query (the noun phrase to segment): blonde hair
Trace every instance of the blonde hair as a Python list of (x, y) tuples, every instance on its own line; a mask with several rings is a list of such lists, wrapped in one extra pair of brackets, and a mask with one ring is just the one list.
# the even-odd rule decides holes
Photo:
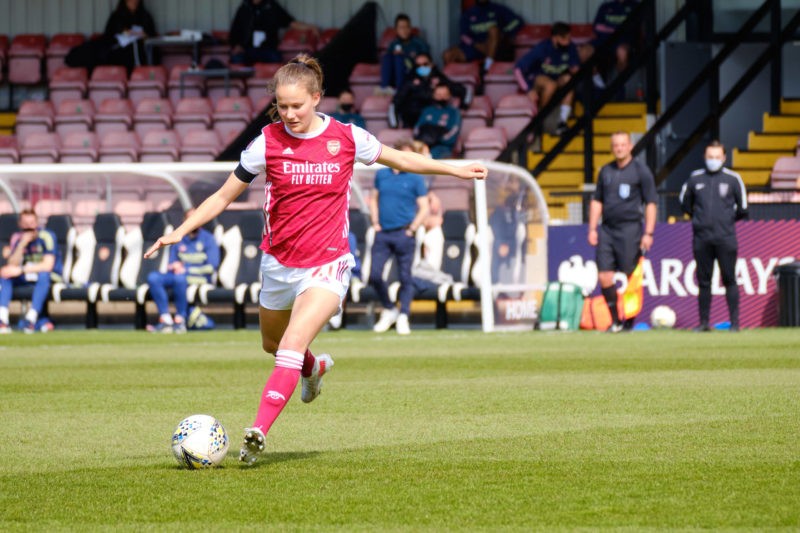
[[(315, 58), (305, 54), (300, 54), (278, 69), (274, 77), (269, 83), (267, 87), (268, 94), (275, 95), (277, 87), (285, 85), (302, 85), (312, 95), (316, 93), (323, 94), (323, 74), (321, 66)], [(279, 117), (277, 110), (277, 101), (273, 99), (272, 105), (269, 111), (269, 116), (273, 121), (277, 121)]]

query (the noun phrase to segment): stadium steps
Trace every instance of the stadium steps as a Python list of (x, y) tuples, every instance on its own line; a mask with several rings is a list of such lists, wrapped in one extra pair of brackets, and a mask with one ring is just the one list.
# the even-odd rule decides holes
[(10, 135), (14, 133), (14, 128), (16, 121), (16, 114), (12, 112), (4, 112), (0, 114), (0, 135)]

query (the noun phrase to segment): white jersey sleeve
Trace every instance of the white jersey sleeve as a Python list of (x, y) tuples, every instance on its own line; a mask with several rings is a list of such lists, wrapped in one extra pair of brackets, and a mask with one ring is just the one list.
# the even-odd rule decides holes
[(258, 137), (253, 140), (241, 154), (239, 164), (242, 169), (254, 177), (264, 173), (266, 170), (266, 158), (265, 154), (266, 146), (265, 134), (262, 132)]
[(382, 149), (382, 145), (377, 138), (364, 129), (354, 125), (350, 125), (354, 140), (356, 153), (355, 158), (356, 161), (368, 165), (374, 164), (380, 156)]

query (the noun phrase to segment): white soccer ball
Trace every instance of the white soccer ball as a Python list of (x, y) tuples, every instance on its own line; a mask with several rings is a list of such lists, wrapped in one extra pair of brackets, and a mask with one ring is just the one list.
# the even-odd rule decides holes
[(228, 451), (229, 439), (224, 428), (215, 417), (207, 415), (199, 414), (187, 417), (178, 424), (172, 436), (172, 451), (177, 461), (181, 466), (191, 469), (197, 469), (214, 467), (220, 464)]
[(673, 328), (676, 322), (676, 314), (673, 309), (666, 305), (659, 305), (653, 309), (650, 319), (652, 327), (656, 329), (669, 329)]

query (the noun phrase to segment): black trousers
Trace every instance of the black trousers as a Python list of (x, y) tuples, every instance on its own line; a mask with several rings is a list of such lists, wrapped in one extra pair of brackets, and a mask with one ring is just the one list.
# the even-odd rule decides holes
[(718, 263), (723, 284), (726, 290), (726, 298), (731, 323), (734, 327), (739, 325), (739, 292), (735, 274), (738, 246), (735, 237), (721, 241), (708, 241), (694, 237), (693, 242), (693, 250), (696, 263), (696, 270), (699, 292), (698, 297), (699, 315), (701, 325), (709, 325), (711, 302), (711, 283), (715, 259)]

